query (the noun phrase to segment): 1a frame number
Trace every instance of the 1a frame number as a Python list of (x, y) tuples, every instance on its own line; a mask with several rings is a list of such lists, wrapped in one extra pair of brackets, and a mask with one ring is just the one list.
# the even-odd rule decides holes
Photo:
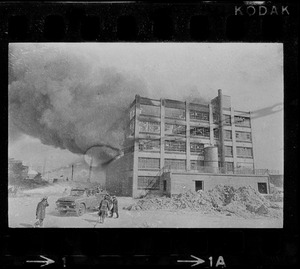
[[(226, 267), (226, 266), (223, 256), (219, 256), (216, 263), (214, 267), (218, 267), (221, 266), (222, 268)], [(210, 267), (213, 267), (213, 257), (211, 256), (208, 258), (209, 260)]]

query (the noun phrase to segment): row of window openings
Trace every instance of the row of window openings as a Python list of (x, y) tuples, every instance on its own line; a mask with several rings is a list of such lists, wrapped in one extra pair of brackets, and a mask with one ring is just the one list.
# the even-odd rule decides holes
[[(186, 113), (184, 109), (170, 108), (165, 108), (165, 117), (185, 120), (186, 118)], [(154, 116), (160, 117), (160, 107), (154, 106), (145, 105), (141, 105), (141, 114), (143, 115)], [(207, 112), (200, 111), (194, 110), (190, 110), (190, 120), (194, 120), (209, 121), (209, 113)], [(250, 118), (246, 117), (238, 116), (234, 116), (234, 124), (239, 126), (243, 126), (250, 127)], [(226, 125), (230, 125), (232, 124), (231, 119), (231, 115), (227, 115), (225, 114), (224, 116), (224, 120), (223, 124)], [(213, 113), (213, 122), (215, 123), (219, 123), (219, 114), (215, 113)], [(130, 112), (130, 121), (135, 115), (135, 111), (133, 108)]]
[[(165, 107), (165, 117), (171, 118), (175, 118), (185, 120), (186, 118), (186, 111), (183, 109)], [(160, 107), (156, 106), (144, 105), (140, 105), (142, 115), (155, 116), (160, 117), (161, 111), (160, 112)], [(190, 119), (192, 120), (196, 120), (209, 121), (209, 112), (200, 111), (194, 110), (190, 110), (189, 115), (190, 113)], [(130, 118), (132, 118), (133, 117), (135, 112), (130, 113)]]
[[(159, 122), (139, 121), (139, 131), (142, 132), (160, 134), (160, 124)], [(184, 125), (179, 125), (165, 123), (165, 134), (168, 135), (186, 135), (186, 126)], [(210, 129), (205, 127), (190, 127), (190, 134), (191, 136), (195, 136), (210, 137)], [(132, 135), (134, 131), (134, 125), (130, 125), (130, 130)]]
[[(165, 151), (185, 152), (186, 152), (186, 142), (174, 141), (165, 141), (165, 148), (164, 146)], [(139, 146), (139, 150), (142, 151), (160, 151), (160, 143), (159, 141), (147, 140), (143, 140), (145, 141), (140, 141)], [(199, 153), (197, 154), (203, 155), (204, 145), (205, 144), (195, 143), (190, 143), (190, 149), (191, 153)]]
[[(165, 141), (164, 148), (165, 152), (186, 152), (186, 142), (176, 141)], [(140, 151), (160, 151), (160, 142), (158, 141), (153, 141), (149, 140), (151, 141), (140, 141), (139, 148)], [(237, 158), (238, 157), (250, 157), (250, 159), (253, 155), (252, 148), (242, 147), (236, 147)], [(196, 143), (190, 143), (190, 152), (192, 153), (196, 153), (199, 155), (203, 155), (204, 153), (204, 144)], [(225, 146), (225, 156), (230, 157), (234, 156), (233, 155), (233, 147), (231, 146)]]
[[(237, 141), (245, 141), (252, 142), (251, 133), (247, 132), (243, 132), (237, 131), (235, 132), (236, 140)], [(232, 140), (232, 131), (228, 130), (224, 130), (224, 139), (227, 140)], [(219, 129), (214, 129), (214, 137), (215, 139), (219, 139)]]
[[(160, 159), (156, 158), (139, 158), (138, 163), (138, 168), (141, 169), (160, 169)], [(166, 159), (165, 160), (165, 167), (170, 167), (171, 169), (178, 170), (186, 170), (186, 160)], [(242, 170), (253, 170), (253, 164), (247, 164), (247, 166), (244, 165), (246, 164), (238, 164), (238, 166), (234, 168), (234, 163), (232, 162), (225, 162), (225, 166), (227, 171)], [(202, 170), (205, 166), (205, 162), (202, 160), (191, 160), (190, 163), (190, 169), (193, 170)], [(221, 163), (219, 161), (218, 163), (218, 167), (221, 167)]]
[[(160, 132), (160, 123), (155, 122), (141, 121), (139, 123), (139, 128), (140, 132), (154, 133), (159, 134)], [(181, 135), (185, 136), (186, 134), (186, 126), (184, 125), (179, 125), (165, 123), (165, 134), (168, 135)], [(190, 127), (190, 136), (210, 137), (210, 129), (205, 127)], [(236, 133), (235, 131), (237, 141), (251, 141), (251, 133), (247, 132), (241, 132), (237, 131)], [(224, 139), (228, 140), (232, 140), (232, 131), (228, 130), (224, 130)], [(214, 137), (215, 139), (219, 139), (219, 129), (214, 129)], [(133, 136), (134, 130), (134, 124), (130, 124), (130, 131)]]
[[(159, 177), (143, 176), (139, 176), (138, 179), (138, 189), (142, 189), (157, 190), (161, 189), (161, 187), (160, 182), (161, 182)], [(268, 193), (267, 188), (267, 183), (263, 182), (258, 182), (257, 185), (259, 193), (266, 194)], [(201, 180), (196, 180), (195, 183), (194, 188), (195, 186), (195, 191), (204, 190), (204, 182)], [(162, 185), (163, 191), (166, 191), (167, 189), (167, 184), (166, 180), (162, 180), (163, 184)]]

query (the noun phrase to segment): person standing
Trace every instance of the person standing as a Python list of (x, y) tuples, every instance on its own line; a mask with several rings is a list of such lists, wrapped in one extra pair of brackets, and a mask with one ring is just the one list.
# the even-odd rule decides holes
[(120, 217), (119, 216), (118, 211), (118, 201), (115, 195), (114, 197), (113, 195), (112, 200), (112, 205), (113, 203), (112, 211), (112, 215), (113, 217), (114, 213), (116, 214), (116, 218)]
[(36, 210), (36, 218), (39, 221), (35, 222), (34, 227), (43, 227), (43, 222), (45, 218), (46, 208), (48, 206), (49, 206), (47, 199), (47, 197), (44, 197), (38, 204)]
[(113, 206), (112, 198), (108, 193), (107, 197), (108, 203), (108, 214), (107, 214), (109, 218), (112, 218), (113, 214), (112, 210)]
[(98, 214), (100, 218), (100, 223), (104, 223), (104, 220), (107, 214), (109, 208), (109, 204), (108, 197), (106, 194), (104, 198), (100, 203), (99, 208), (99, 212)]

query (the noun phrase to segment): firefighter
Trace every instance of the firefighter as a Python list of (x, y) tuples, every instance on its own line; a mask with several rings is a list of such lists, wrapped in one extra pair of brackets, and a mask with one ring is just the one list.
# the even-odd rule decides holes
[(36, 218), (39, 221), (35, 222), (34, 227), (43, 227), (43, 220), (45, 219), (46, 207), (49, 206), (47, 199), (49, 198), (45, 197), (38, 203), (36, 211)]
[(103, 223), (105, 218), (107, 215), (108, 210), (109, 208), (109, 204), (108, 197), (106, 194), (104, 198), (100, 203), (99, 208), (99, 212), (98, 214), (100, 218), (100, 223)]
[(111, 218), (112, 218), (113, 214), (112, 212), (113, 206), (112, 198), (108, 193), (107, 197), (108, 203), (108, 217)]
[(113, 195), (112, 200), (112, 205), (113, 203), (112, 212), (112, 218), (115, 212), (116, 215), (116, 219), (117, 218), (119, 217), (118, 210), (118, 201), (115, 195), (114, 197)]

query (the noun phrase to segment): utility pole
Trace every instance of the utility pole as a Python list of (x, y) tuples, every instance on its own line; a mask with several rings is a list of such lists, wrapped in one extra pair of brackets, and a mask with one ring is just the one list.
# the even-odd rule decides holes
[(73, 163), (71, 166), (71, 180), (73, 181), (74, 167)]

